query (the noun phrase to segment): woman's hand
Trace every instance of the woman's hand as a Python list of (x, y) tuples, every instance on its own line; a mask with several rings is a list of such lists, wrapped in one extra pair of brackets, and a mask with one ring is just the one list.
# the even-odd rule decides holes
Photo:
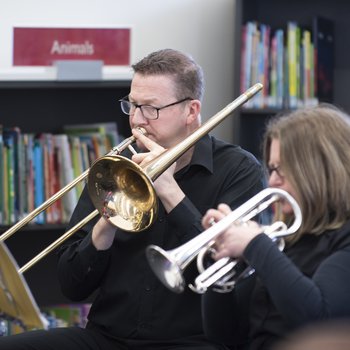
[[(238, 258), (242, 257), (244, 251), (251, 240), (259, 234), (262, 233), (262, 229), (260, 225), (253, 221), (241, 223), (237, 221), (231, 224), (225, 231), (218, 236), (215, 242), (215, 247), (216, 253), (214, 257), (217, 260), (223, 257), (227, 257)], [(202, 224), (205, 229), (208, 229), (213, 223), (219, 221), (231, 212), (231, 210), (229, 206), (225, 204), (220, 204), (217, 209), (209, 209), (202, 219)]]

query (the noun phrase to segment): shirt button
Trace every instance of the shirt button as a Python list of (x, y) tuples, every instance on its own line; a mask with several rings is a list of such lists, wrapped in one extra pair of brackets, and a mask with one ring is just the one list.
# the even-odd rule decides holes
[(151, 287), (150, 286), (146, 286), (145, 289), (147, 291), (151, 291)]

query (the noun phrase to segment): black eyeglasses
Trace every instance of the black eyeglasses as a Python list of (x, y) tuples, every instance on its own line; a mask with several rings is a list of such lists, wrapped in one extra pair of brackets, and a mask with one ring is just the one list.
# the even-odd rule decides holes
[(281, 166), (279, 165), (277, 166), (269, 166), (268, 165), (267, 170), (269, 177), (270, 177), (274, 171), (275, 171), (280, 178), (284, 178), (284, 174), (282, 170), (281, 171)]
[(122, 112), (126, 114), (126, 115), (130, 115), (134, 114), (137, 108), (140, 108), (142, 114), (144, 118), (152, 120), (158, 119), (159, 117), (159, 111), (163, 109), (183, 102), (188, 100), (192, 100), (192, 98), (188, 97), (161, 107), (156, 107), (149, 105), (145, 104), (141, 105), (135, 103), (128, 100), (128, 96), (126, 96), (118, 101), (122, 104), (121, 105)]

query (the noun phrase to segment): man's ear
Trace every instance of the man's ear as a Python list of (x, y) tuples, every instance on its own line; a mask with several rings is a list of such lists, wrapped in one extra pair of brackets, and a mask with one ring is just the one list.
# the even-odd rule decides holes
[(198, 120), (200, 114), (201, 108), (201, 102), (198, 100), (191, 100), (190, 102), (189, 109), (189, 113), (187, 117), (187, 125), (189, 125)]

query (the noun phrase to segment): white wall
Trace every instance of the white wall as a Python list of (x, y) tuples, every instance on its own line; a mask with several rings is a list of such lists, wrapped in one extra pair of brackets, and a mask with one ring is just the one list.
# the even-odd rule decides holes
[[(233, 96), (233, 76), (234, 56), (233, 49), (235, 0), (61, 0), (57, 1), (37, 0), (0, 0), (0, 80), (8, 79), (15, 70), (11, 67), (12, 57), (12, 34), (13, 26), (74, 26), (98, 27), (109, 26), (132, 26), (132, 49), (131, 58), (133, 62), (143, 57), (154, 50), (169, 47), (182, 50), (191, 54), (199, 64), (203, 67), (206, 79), (206, 90), (202, 115), (204, 120), (212, 116), (237, 96)], [(214, 129), (213, 134), (227, 141), (232, 141), (233, 127), (232, 115)], [(36, 76), (40, 77), (41, 72), (37, 71)]]

